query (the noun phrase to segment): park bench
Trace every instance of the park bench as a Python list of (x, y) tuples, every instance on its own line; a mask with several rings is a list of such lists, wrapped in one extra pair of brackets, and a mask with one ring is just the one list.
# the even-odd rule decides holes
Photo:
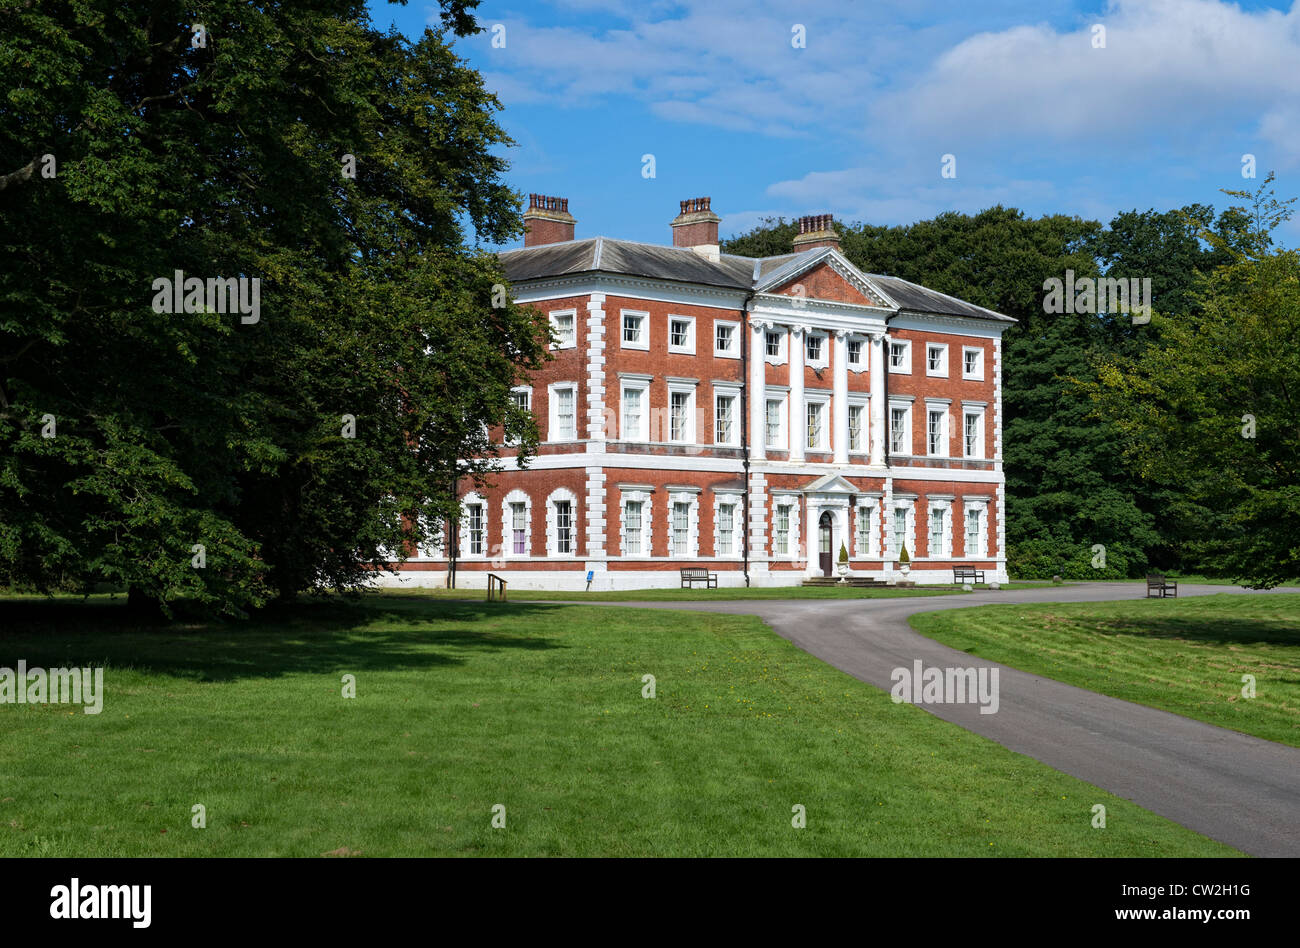
[(1161, 574), (1148, 574), (1146, 578), (1147, 588), (1147, 598), (1157, 597), (1164, 598), (1172, 594), (1175, 599), (1177, 595), (1177, 582), (1168, 580)]
[(983, 570), (978, 570), (973, 567), (963, 566), (953, 566), (954, 582), (958, 584), (965, 582), (978, 583), (985, 582)]
[(695, 582), (704, 582), (707, 588), (717, 588), (717, 574), (708, 572), (706, 568), (698, 567), (685, 567), (680, 569), (681, 583), (681, 588), (691, 588)]

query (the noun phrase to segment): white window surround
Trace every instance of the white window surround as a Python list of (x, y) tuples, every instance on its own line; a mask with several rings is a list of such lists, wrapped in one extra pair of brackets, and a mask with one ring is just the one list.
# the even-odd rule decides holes
[[(715, 357), (740, 359), (740, 341), (741, 323), (737, 321), (715, 320), (713, 324), (713, 342), (712, 346)], [(730, 327), (730, 346), (725, 349), (719, 348), (719, 327)]]
[[(627, 558), (650, 558), (652, 548), (653, 518), (652, 492), (644, 490), (621, 490), (619, 506), (619, 547), (621, 556)], [(626, 509), (629, 502), (641, 502), (640, 552), (626, 553), (624, 539), (626, 532)]]
[[(699, 494), (695, 488), (690, 491), (669, 489), (667, 506), (668, 518), (668, 552), (671, 557), (699, 558)], [(680, 553), (675, 551), (675, 531), (674, 516), (676, 504), (687, 504), (689, 508), (688, 512), (686, 542), (686, 552)]]
[[(576, 382), (558, 382), (548, 385), (548, 425), (545, 440), (551, 442), (571, 442), (577, 440), (578, 420), (578, 397), (577, 392), (578, 386)], [(560, 414), (560, 398), (559, 393), (563, 390), (571, 393), (573, 416), (571, 435), (561, 431)]]
[[(650, 438), (649, 420), (650, 402), (649, 391), (651, 382), (649, 376), (635, 376), (620, 374), (619, 399), (619, 424), (618, 441), (648, 442)], [(631, 400), (628, 396), (628, 392), (638, 392), (637, 398)], [(634, 407), (637, 411), (629, 412), (629, 407)]]
[[(830, 336), (828, 332), (814, 330), (805, 334), (804, 342), (805, 350), (805, 366), (812, 368), (823, 368), (829, 365)], [(815, 339), (818, 344), (818, 356), (814, 359), (811, 354), (812, 344)]]
[[(514, 396), (524, 395), (523, 406), (527, 411), (531, 412), (533, 403), (532, 386), (515, 386), (511, 388), (511, 394), (512, 400), (521, 401)], [(503, 442), (509, 446), (514, 446), (519, 444), (519, 439), (506, 437)]]
[[(714, 515), (714, 555), (720, 557), (733, 557), (739, 555), (743, 533), (743, 495), (739, 493), (724, 493), (718, 492), (713, 499)], [(729, 549), (722, 549), (722, 510), (723, 506), (730, 506), (732, 515), (731, 528), (731, 544)]]
[[(949, 416), (947, 404), (926, 400), (926, 456), (944, 458), (950, 457), (950, 443)], [(938, 450), (934, 450), (934, 446), (931, 442), (931, 429), (932, 415), (939, 415), (938, 433)]]
[[(668, 396), (668, 416), (662, 433), (665, 440), (672, 443), (691, 444), (698, 443), (696, 420), (697, 413), (696, 398), (697, 380), (671, 378), (667, 379)], [(685, 411), (683, 438), (673, 438), (673, 395), (685, 395), (687, 399)]]
[[(771, 503), (772, 515), (772, 528), (769, 534), (771, 555), (774, 560), (785, 561), (792, 561), (800, 559), (802, 547), (799, 519), (800, 506), (798, 493), (782, 493), (774, 492)], [(789, 525), (788, 548), (785, 553), (777, 552), (777, 532), (779, 508), (783, 506), (789, 506)]]
[[(962, 415), (961, 443), (962, 457), (972, 459), (986, 459), (985, 440), (985, 408), (975, 408), (963, 406)], [(973, 446), (968, 437), (972, 418), (974, 422), (975, 436)]]
[[(788, 364), (789, 356), (790, 333), (786, 330), (778, 327), (765, 330), (763, 337), (765, 363), (776, 365)], [(778, 354), (772, 355), (767, 352), (767, 341), (769, 336), (775, 336), (779, 339)]]
[[(962, 346), (962, 378), (968, 380), (984, 381), (984, 350), (979, 347)], [(972, 353), (975, 357), (973, 369), (968, 370), (968, 358)]]
[(897, 560), (900, 552), (895, 546), (895, 521), (896, 511), (902, 510), (904, 514), (903, 545), (907, 548), (910, 560), (917, 558), (916, 543), (915, 506), (916, 497), (900, 498), (895, 497), (892, 501), (889, 508), (890, 512), (890, 520), (887, 526), (889, 548), (887, 554), (888, 559)]
[[(765, 395), (764, 416), (764, 428), (763, 435), (766, 447), (779, 450), (787, 450), (789, 445), (789, 436), (788, 409), (789, 395), (788, 390), (783, 390), (768, 388)], [(777, 440), (773, 442), (766, 442), (767, 434), (767, 402), (778, 402), (779, 406), (777, 410), (778, 432)]]
[[(932, 500), (928, 502), (927, 535), (927, 557), (934, 559), (945, 559), (951, 557), (952, 551), (952, 532), (951, 501), (943, 500)], [(941, 542), (936, 545), (932, 529), (937, 514), (942, 530)]]
[[(532, 516), (531, 497), (525, 492), (517, 488), (508, 492), (502, 500), (501, 535), (501, 551), (503, 558), (510, 559), (528, 558), (532, 553), (532, 541), (531, 530)], [(512, 505), (521, 502), (524, 506), (524, 552), (518, 554), (514, 550), (513, 517)]]
[[(927, 342), (925, 349), (925, 360), (926, 376), (931, 377), (938, 377), (947, 378), (949, 374), (948, 367), (948, 344), (942, 343)], [(931, 365), (932, 360), (936, 363), (932, 369)]]
[[(978, 559), (987, 558), (988, 516), (989, 501), (985, 499), (978, 500), (963, 498), (962, 502), (963, 512), (963, 554), (965, 558)], [(978, 517), (976, 540), (973, 549), (970, 542), (971, 532), (970, 516), (975, 513)]]
[[(868, 337), (852, 334), (846, 337), (845, 350), (845, 359), (848, 371), (858, 373), (865, 373), (869, 370), (870, 354), (870, 343)], [(860, 346), (858, 361), (854, 362), (851, 357), (851, 348), (856, 344)]]
[[(558, 488), (550, 493), (547, 498), (546, 518), (546, 556), (551, 557), (577, 557), (579, 526), (577, 496), (567, 488)], [(570, 506), (569, 542), (570, 550), (566, 553), (559, 551), (559, 531), (557, 503), (567, 501)]]
[[(549, 318), (551, 327), (554, 333), (560, 335), (560, 341), (552, 345), (553, 350), (577, 348), (578, 322), (577, 309), (566, 309), (549, 312)], [(561, 332), (560, 317), (568, 317), (571, 321), (568, 325), (572, 328), (566, 332)]]
[(850, 428), (848, 452), (852, 454), (868, 454), (870, 447), (870, 418), (869, 397), (850, 393), (847, 400), (850, 414), (855, 410), (861, 410), (860, 433), (859, 445), (855, 447), (852, 440)]
[[(739, 384), (730, 384), (715, 382), (711, 385), (713, 389), (713, 432), (715, 444), (726, 446), (739, 446), (741, 442), (741, 388)], [(730, 400), (730, 436), (724, 441), (720, 436), (720, 403), (723, 399)]]
[[(806, 451), (823, 452), (828, 452), (832, 450), (830, 426), (832, 422), (830, 407), (831, 397), (829, 393), (805, 390), (804, 409), (802, 413), (801, 433)], [(813, 406), (818, 406), (820, 413), (820, 430), (816, 445), (810, 445), (809, 440), (809, 424), (810, 414), (809, 408)]]
[[(489, 506), (485, 498), (476, 492), (472, 491), (461, 497), (462, 515), (460, 523), (458, 560), (486, 560), (490, 558), (490, 529)], [(472, 552), (471, 521), (471, 508), (475, 506), (479, 507), (482, 513), (481, 550), (477, 552)]]
[[(645, 311), (624, 309), (620, 311), (619, 330), (620, 347), (624, 349), (643, 350), (649, 350), (650, 326), (650, 314)], [(637, 339), (629, 342), (628, 337), (630, 326), (635, 326), (637, 330)]]
[[(886, 343), (887, 348), (885, 353), (888, 373), (896, 374), (912, 374), (912, 363), (911, 340), (907, 339), (888, 339)], [(896, 365), (894, 359), (895, 347), (902, 347), (901, 364)]]
[[(880, 554), (879, 548), (880, 528), (878, 513), (880, 506), (875, 500), (869, 500), (858, 504), (855, 512), (854, 531), (854, 541), (855, 557), (860, 559), (879, 558)], [(862, 543), (862, 528), (864, 520), (868, 530), (866, 547)]]
[[(696, 318), (692, 316), (685, 316), (669, 313), (668, 318), (668, 352), (673, 353), (694, 355), (696, 351)], [(674, 335), (673, 331), (674, 323), (686, 323), (686, 334), (685, 341), (681, 343), (673, 343)]]
[[(887, 422), (889, 442), (889, 449), (891, 454), (903, 456), (913, 456), (914, 444), (912, 437), (912, 406), (910, 402), (904, 402), (890, 401)], [(901, 439), (895, 438), (895, 411), (902, 411)]]

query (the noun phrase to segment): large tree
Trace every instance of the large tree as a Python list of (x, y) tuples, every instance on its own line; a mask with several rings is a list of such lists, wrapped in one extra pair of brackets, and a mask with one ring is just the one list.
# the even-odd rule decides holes
[(1250, 200), (1250, 206), (1238, 208), (1236, 219), (1247, 223), (1229, 237), (1204, 229), (1201, 236), (1228, 261), (1211, 272), (1195, 293), (1195, 307), (1173, 319), (1157, 313), (1152, 320), (1161, 330), (1159, 340), (1134, 356), (1114, 356), (1102, 362), (1098, 381), (1087, 387), (1101, 411), (1123, 434), (1122, 448), (1141, 476), (1175, 486), (1170, 515), (1201, 515), (1202, 527), (1189, 542), (1209, 568), (1260, 588), (1300, 577), (1300, 358), (1300, 253), (1272, 247), (1271, 230), (1291, 216), (1290, 201), (1280, 202), (1273, 195), (1271, 174), (1255, 193), (1231, 191), (1227, 194)]
[[(535, 314), (508, 301), (495, 257), (466, 247), (468, 236), (498, 243), (520, 232), (519, 199), (500, 181), (506, 137), (492, 115), (499, 105), (451, 48), (451, 35), (428, 31), (415, 43), (374, 28), (361, 1), (252, 5), (236, 0), (106, 0), (68, 4), (8, 3), (0, 49), (0, 277), (0, 580), (48, 587), (110, 581), (163, 604), (184, 597), (230, 613), (300, 589), (355, 586), (403, 544), (404, 529), (435, 530), (439, 518), (456, 515), (456, 477), (490, 475), (494, 450), (486, 431), (502, 423), (531, 450), (536, 431), (510, 407), (509, 387), (544, 357), (545, 329)], [(260, 280), (260, 314), (157, 311), (155, 280), (188, 277)], [(444, 2), (444, 25), (455, 34), (473, 33), (472, 2)]]

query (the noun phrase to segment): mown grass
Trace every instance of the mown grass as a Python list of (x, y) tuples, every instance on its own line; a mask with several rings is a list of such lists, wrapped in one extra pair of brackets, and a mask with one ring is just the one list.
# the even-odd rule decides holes
[[(98, 716), (60, 705), (0, 705), (0, 856), (378, 856), (463, 855), (1180, 856), (1235, 855), (1235, 851), (907, 705), (812, 658), (749, 617), (543, 604), (492, 605), (383, 595), (356, 605), (333, 602), (282, 608), (242, 624), (134, 625), (120, 608), (96, 603), (0, 601), (0, 666), (106, 665), (106, 704)], [(1091, 807), (1107, 806), (1108, 828), (1091, 829)], [(193, 805), (206, 806), (207, 828), (191, 828)], [(356, 698), (340, 696), (344, 674), (356, 675)], [(807, 828), (791, 827), (793, 806), (806, 806)], [(505, 806), (506, 828), (491, 828), (493, 806)], [(646, 674), (656, 676), (656, 698), (642, 698)]]
[[(508, 598), (515, 601), (636, 602), (774, 600), (829, 599), (873, 599), (922, 597), (965, 594), (960, 586), (872, 587), (861, 588), (845, 586), (789, 586), (785, 587), (664, 588), (594, 591), (538, 590), (507, 588)], [(400, 594), (436, 599), (466, 600), (484, 599), (486, 595), (484, 588), (468, 589), (464, 588), (421, 587), (383, 590), (384, 595)], [(1028, 582), (1002, 585), (1003, 590), (1039, 588), (1050, 584)], [(975, 584), (974, 591), (988, 591), (987, 584)]]
[[(911, 623), (918, 631), (950, 646), (1007, 665), (1104, 694), (1161, 709), (1271, 740), (1300, 747), (1300, 594), (1249, 596), (1227, 594), (1196, 598), (1139, 600), (1131, 602), (988, 606), (912, 616)], [(1244, 697), (1244, 675), (1255, 676), (1255, 698)]]

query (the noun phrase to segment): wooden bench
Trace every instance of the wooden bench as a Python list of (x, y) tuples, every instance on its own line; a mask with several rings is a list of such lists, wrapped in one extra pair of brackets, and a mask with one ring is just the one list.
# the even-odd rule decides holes
[(717, 574), (708, 572), (706, 568), (698, 567), (685, 567), (680, 569), (681, 583), (681, 588), (691, 588), (695, 582), (704, 582), (707, 588), (717, 588)]
[(978, 570), (972, 567), (961, 566), (953, 567), (954, 583), (960, 584), (964, 582), (979, 583), (985, 583), (984, 570)]
[(1171, 594), (1175, 599), (1177, 595), (1177, 582), (1168, 580), (1161, 574), (1148, 574), (1146, 578), (1147, 588), (1147, 598), (1159, 597), (1166, 598)]

